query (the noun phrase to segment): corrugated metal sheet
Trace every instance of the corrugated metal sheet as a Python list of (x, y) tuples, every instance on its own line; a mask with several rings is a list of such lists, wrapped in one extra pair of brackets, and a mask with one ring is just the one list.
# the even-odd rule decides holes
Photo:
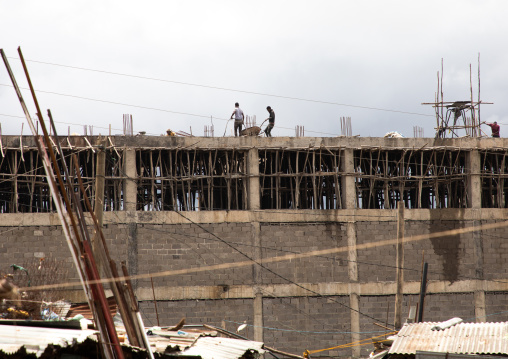
[(243, 356), (248, 351), (254, 351), (260, 354), (266, 352), (262, 349), (263, 343), (259, 342), (226, 338), (200, 337), (192, 347), (182, 353), (184, 355), (198, 355), (205, 359), (237, 359)]
[(178, 349), (182, 351), (189, 347), (191, 347), (200, 336), (211, 336), (216, 337), (218, 332), (207, 329), (185, 328), (185, 326), (182, 330), (176, 331), (169, 331), (165, 329), (158, 329), (150, 328), (148, 333), (154, 334), (148, 336), (150, 343), (155, 343), (158, 352), (164, 352), (167, 347)]
[(90, 330), (83, 330), (63, 329), (47, 328), (23, 326), (0, 325), (0, 349), (7, 353), (11, 353), (17, 351), (20, 347), (25, 346), (29, 352), (37, 353), (39, 356), (45, 348), (50, 344), (56, 344), (64, 346), (68, 343), (72, 343), (74, 340), (79, 343), (82, 342), (89, 336), (96, 340), (95, 334), (98, 331)]
[(460, 323), (444, 330), (432, 330), (430, 329), (440, 323), (414, 323), (404, 325), (395, 338), (389, 352), (391, 354), (416, 354), (415, 350), (463, 354), (508, 354), (508, 322), (492, 323)]

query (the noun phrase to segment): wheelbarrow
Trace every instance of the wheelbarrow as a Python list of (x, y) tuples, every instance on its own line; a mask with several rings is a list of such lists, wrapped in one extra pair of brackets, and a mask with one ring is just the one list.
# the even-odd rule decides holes
[(240, 132), (240, 136), (259, 136), (261, 132), (261, 127), (266, 121), (266, 120), (259, 126), (254, 126), (247, 128), (246, 128), (241, 131)]

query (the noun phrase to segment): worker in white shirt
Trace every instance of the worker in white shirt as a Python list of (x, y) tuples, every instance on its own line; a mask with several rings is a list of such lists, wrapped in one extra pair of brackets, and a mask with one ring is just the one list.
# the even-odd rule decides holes
[[(234, 129), (235, 137), (240, 135), (241, 130), (242, 132), (242, 127), (244, 120), (244, 115), (243, 111), (239, 108), (239, 103), (235, 103), (235, 108), (232, 114), (230, 119), (235, 119), (234, 125)], [(238, 130), (238, 135), (237, 133)]]

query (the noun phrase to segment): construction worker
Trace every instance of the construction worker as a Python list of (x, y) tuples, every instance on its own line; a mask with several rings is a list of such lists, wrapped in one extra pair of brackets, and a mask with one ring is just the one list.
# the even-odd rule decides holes
[[(232, 114), (230, 119), (235, 119), (234, 125), (234, 129), (235, 137), (239, 136), (242, 130), (242, 126), (244, 121), (244, 115), (243, 111), (239, 108), (239, 103), (235, 103), (235, 108)], [(238, 130), (238, 135), (237, 133)]]
[(273, 110), (269, 105), (267, 108), (267, 110), (269, 114), (269, 118), (268, 118), (264, 121), (268, 120), (269, 122), (268, 126), (266, 127), (264, 131), (267, 137), (272, 137), (271, 134), (271, 130), (273, 129), (275, 120), (275, 114)]
[(494, 121), (494, 123), (486, 123), (486, 125), (490, 126), (492, 131), (492, 137), (499, 138), (500, 136), (500, 127), (497, 123), (497, 121)]

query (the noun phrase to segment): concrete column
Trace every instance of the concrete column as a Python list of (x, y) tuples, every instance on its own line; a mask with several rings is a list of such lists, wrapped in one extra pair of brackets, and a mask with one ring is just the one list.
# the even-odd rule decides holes
[[(248, 198), (248, 210), (260, 210), (260, 194), (259, 161), (259, 153), (256, 148), (252, 148), (248, 151), (247, 158), (248, 188), (247, 200)], [(261, 268), (257, 265), (253, 265), (253, 273), (254, 293), (255, 295), (253, 303), (254, 325), (254, 341), (264, 341), (263, 318), (263, 295), (260, 289), (260, 285), (262, 284), (262, 277)], [(261, 246), (261, 228), (259, 222), (253, 222), (252, 227), (253, 259), (258, 260), (262, 259)]]
[(263, 317), (263, 297), (262, 293), (258, 292), (254, 299), (253, 314), (254, 312), (254, 341), (264, 342)]
[(247, 160), (247, 170), (249, 178), (248, 183), (248, 210), (260, 210), (260, 189), (259, 166), (259, 154), (258, 149), (252, 148), (248, 151)]
[(478, 290), (474, 292), (474, 296), (475, 312), (476, 322), (486, 322), (486, 304), (485, 291), (483, 290)]
[(402, 327), (402, 312), (404, 277), (404, 273), (403, 269), (404, 265), (404, 231), (405, 227), (404, 212), (404, 201), (399, 201), (398, 204), (397, 229), (396, 263), (397, 266), (396, 271), (397, 286), (396, 293), (395, 307), (394, 320), (394, 325), (397, 330)]
[[(486, 316), (485, 294), (484, 285), (484, 254), (483, 241), (481, 231), (476, 230), (472, 233), (473, 239), (473, 243), (475, 263), (475, 276), (477, 279), (476, 289), (474, 293), (475, 315), (477, 322), (486, 322)], [(481, 209), (473, 209), (472, 212), (475, 219), (471, 222), (473, 227), (481, 227)]]
[[(351, 341), (355, 342), (360, 340), (360, 329), (359, 304), (360, 300), (358, 286), (357, 244), (356, 229), (356, 223), (352, 221), (346, 224), (346, 231), (348, 247), (348, 275), (350, 283), (349, 290), (351, 313)], [(347, 209), (356, 209), (356, 190), (355, 179), (353, 175), (354, 171), (354, 153), (353, 149), (344, 149), (342, 153), (341, 172), (346, 174), (341, 176), (341, 194), (342, 208)], [(351, 348), (353, 357), (360, 357), (360, 352), (361, 346)]]
[[(136, 151), (133, 149), (128, 149), (126, 148), (123, 153), (124, 167), (124, 176), (127, 177), (124, 181), (123, 186), (123, 191), (124, 209), (127, 213), (128, 238), (127, 239), (128, 250), (127, 257), (127, 268), (130, 275), (138, 275), (138, 257), (136, 211), (137, 192)], [(135, 289), (137, 286), (137, 279), (131, 282)]]
[[(95, 188), (94, 211), (99, 227), (102, 231), (103, 223), (104, 196), (105, 176), (105, 163), (106, 155), (105, 151), (106, 145), (106, 141), (102, 139), (97, 147), (97, 156), (96, 173)], [(99, 242), (101, 241), (100, 237), (99, 232), (94, 230), (94, 234), (92, 240), (92, 246), (94, 254), (98, 255), (100, 248)], [(103, 263), (98, 261), (97, 265), (99, 273), (103, 276)]]
[[(467, 170), (468, 178), (467, 182), (468, 190), (468, 207), (472, 209), (474, 219), (472, 225), (478, 228), (481, 224), (480, 220), (481, 216), (481, 201), (482, 197), (481, 178), (480, 174), (481, 170), (481, 164), (479, 150), (472, 150), (468, 152), (467, 161)], [(475, 274), (478, 283), (474, 293), (475, 316), (477, 322), (486, 322), (485, 297), (485, 292), (483, 286), (484, 259), (483, 246), (483, 241), (480, 230), (472, 232), (474, 248), (474, 253), (476, 261), (475, 266)]]
[(346, 225), (346, 229), (348, 248), (348, 275), (350, 282), (354, 282), (354, 283), (358, 282), (358, 274), (357, 255), (357, 251), (356, 247), (357, 243), (356, 238), (356, 224), (353, 222), (348, 222)]
[[(351, 313), (351, 342), (355, 342), (361, 340), (360, 336), (359, 299), (358, 276), (356, 240), (356, 224), (353, 222), (348, 222), (346, 225), (347, 240), (348, 246), (348, 275), (350, 283), (349, 290)], [(357, 346), (352, 348), (353, 357), (359, 357), (361, 347)]]
[[(128, 225), (128, 233), (127, 252), (128, 250), (127, 257), (127, 268), (129, 272), (129, 275), (134, 276), (138, 274), (138, 237), (137, 224), (134, 216), (130, 217)], [(135, 278), (132, 282), (134, 288), (137, 288), (137, 282), (138, 282)], [(134, 211), (129, 213), (135, 213)]]
[(123, 190), (124, 210), (129, 211), (136, 211), (137, 192), (136, 153), (134, 149), (128, 149), (126, 148), (123, 153), (124, 157), (124, 174), (126, 178), (123, 184)]
[[(350, 296), (351, 318), (351, 332), (353, 332), (351, 336), (351, 342), (356, 342), (362, 339), (359, 334), (360, 330), (359, 299), (359, 295), (357, 294), (355, 289), (352, 289)], [(361, 350), (362, 346), (353, 346), (352, 349), (352, 357), (357, 358), (361, 356)], [(352, 286), (355, 287), (357, 286)]]
[[(254, 324), (254, 340), (262, 342), (264, 337), (263, 322), (264, 324), (263, 315), (263, 295), (260, 287), (262, 284), (262, 274), (261, 269), (256, 263), (253, 267), (253, 273), (254, 293), (255, 295), (253, 304)], [(262, 258), (261, 243), (261, 228), (259, 222), (254, 222), (252, 225), (252, 239), (254, 251), (253, 252), (253, 259), (258, 261)]]
[(354, 153), (353, 149), (345, 149), (342, 151), (341, 172), (350, 175), (341, 175), (341, 194), (342, 208), (347, 209), (352, 209), (356, 208), (356, 192), (355, 179), (353, 175), (354, 171)]
[(480, 156), (478, 150), (470, 150), (467, 155), (467, 173), (468, 175), (467, 180), (468, 192), (467, 190), (468, 198), (468, 208), (473, 208), (477, 209), (481, 208), (481, 184), (480, 171), (481, 173)]

